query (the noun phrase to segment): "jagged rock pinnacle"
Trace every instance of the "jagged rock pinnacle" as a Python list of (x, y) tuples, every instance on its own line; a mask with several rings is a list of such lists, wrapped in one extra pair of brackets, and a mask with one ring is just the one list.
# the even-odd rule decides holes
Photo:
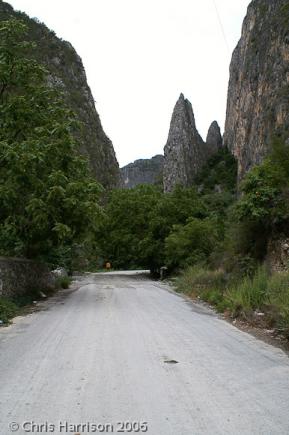
[(215, 122), (210, 126), (208, 137), (209, 141), (207, 145), (201, 137), (197, 130), (193, 111), (191, 103), (181, 93), (173, 111), (168, 138), (167, 142), (164, 149), (164, 171), (163, 175), (164, 185), (164, 192), (170, 192), (178, 185), (188, 187), (192, 185), (196, 176), (211, 155), (217, 151), (222, 144), (222, 140), (218, 124)]
[(204, 143), (196, 128), (193, 110), (190, 102), (181, 93), (173, 111), (168, 138), (167, 142), (164, 149), (164, 192), (172, 191), (176, 185), (190, 186), (197, 171), (202, 150)]

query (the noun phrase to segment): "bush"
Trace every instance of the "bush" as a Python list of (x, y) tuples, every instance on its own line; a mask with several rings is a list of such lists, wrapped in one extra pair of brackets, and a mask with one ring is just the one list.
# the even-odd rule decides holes
[(191, 265), (205, 261), (206, 261), (212, 251), (215, 247), (218, 241), (218, 229), (215, 220), (209, 219), (204, 219), (190, 218), (186, 225), (174, 225), (173, 229), (165, 241), (165, 248), (167, 264), (172, 268), (187, 265)]
[[(263, 262), (266, 255), (268, 241), (274, 236), (281, 234), (288, 235), (289, 211), (288, 201), (289, 193), (289, 146), (279, 139), (275, 139), (272, 144), (273, 151), (261, 164), (251, 169), (245, 177), (240, 186), (242, 195), (232, 208), (229, 219), (227, 223), (226, 248), (228, 252), (227, 257), (230, 259), (247, 256), (251, 257), (258, 262)], [(228, 262), (231, 268), (234, 261), (230, 260)], [(237, 264), (232, 267), (236, 268)]]
[(14, 303), (8, 299), (3, 297), (0, 297), (0, 320), (5, 324), (9, 323), (9, 320), (14, 317), (17, 313), (18, 312), (18, 308), (15, 303)]
[(56, 286), (57, 288), (68, 289), (72, 281), (72, 279), (68, 276), (61, 276), (56, 279)]
[(223, 191), (234, 192), (236, 188), (237, 174), (237, 162), (231, 152), (226, 148), (221, 148), (216, 154), (212, 156), (204, 166), (195, 180), (196, 184), (203, 187), (204, 190), (208, 192), (210, 191), (214, 191), (216, 185), (220, 186)]

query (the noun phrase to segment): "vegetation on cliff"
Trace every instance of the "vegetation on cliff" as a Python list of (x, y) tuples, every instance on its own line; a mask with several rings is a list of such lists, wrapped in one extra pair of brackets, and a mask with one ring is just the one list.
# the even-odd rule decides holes
[(81, 59), (70, 43), (57, 37), (55, 33), (37, 19), (33, 19), (24, 13), (15, 10), (7, 3), (0, 0), (0, 22), (12, 19), (21, 20), (26, 26), (27, 30), (25, 39), (31, 43), (26, 49), (26, 53), (39, 64), (43, 65), (48, 73), (48, 79), (52, 86), (56, 88), (61, 92), (67, 107), (73, 111), (80, 127), (71, 131), (78, 146), (78, 151), (87, 158), (92, 175), (106, 188), (118, 187), (120, 183), (120, 172), (112, 143), (103, 130), (99, 116), (95, 108), (95, 103), (90, 89), (87, 82), (85, 70)]
[(74, 114), (66, 107), (62, 94), (49, 84), (47, 70), (30, 57), (31, 45), (25, 38), (27, 27), (23, 22), (13, 19), (0, 23), (0, 141), (0, 238), (1, 254), (8, 255), (24, 256), (28, 258), (41, 258), (53, 263), (69, 263), (79, 246), (83, 246), (88, 235), (93, 231), (100, 212), (98, 203), (100, 187), (90, 175), (87, 161), (78, 154), (78, 146), (72, 134), (78, 127)]

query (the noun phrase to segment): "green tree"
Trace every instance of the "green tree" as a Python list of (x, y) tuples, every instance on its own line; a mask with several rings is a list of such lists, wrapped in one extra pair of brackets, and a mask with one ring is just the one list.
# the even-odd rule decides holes
[(185, 225), (174, 225), (169, 235), (165, 241), (165, 249), (167, 264), (171, 268), (182, 267), (199, 263), (206, 262), (219, 240), (218, 227), (215, 221), (208, 218), (203, 220), (195, 218), (189, 218)]
[(143, 251), (143, 242), (147, 236), (149, 229), (151, 216), (156, 205), (162, 194), (158, 187), (144, 185), (146, 186), (138, 186), (134, 189), (122, 190), (115, 190), (111, 192), (109, 200), (105, 210), (105, 215), (98, 231), (98, 239), (101, 244), (103, 255), (106, 259), (112, 262), (113, 267), (126, 269), (143, 267), (150, 268), (150, 262), (147, 253)]
[(129, 268), (136, 267), (147, 268), (156, 273), (165, 263), (167, 259), (165, 253), (165, 240), (169, 235), (175, 224), (184, 225), (189, 217), (204, 219), (207, 215), (206, 207), (194, 188), (190, 189), (178, 188), (172, 193), (164, 194), (159, 187), (146, 185), (127, 190), (117, 190), (112, 193), (106, 208), (106, 215), (99, 230), (98, 239), (101, 243), (103, 254), (117, 268)]
[(195, 184), (199, 186), (204, 193), (209, 193), (214, 192), (216, 186), (218, 186), (221, 191), (225, 191), (229, 193), (234, 194), (236, 190), (237, 174), (237, 162), (234, 157), (231, 153), (227, 148), (223, 147), (217, 153), (210, 157), (208, 161), (201, 170), (195, 179)]
[(152, 271), (158, 271), (161, 266), (164, 266), (169, 259), (165, 252), (165, 241), (172, 230), (174, 225), (184, 225), (190, 217), (202, 219), (207, 216), (207, 210), (200, 196), (194, 187), (190, 188), (183, 188), (178, 186), (173, 192), (161, 195), (150, 215), (150, 221), (148, 231), (146, 237), (142, 240), (141, 251), (149, 264)]
[(94, 232), (100, 213), (99, 201), (100, 186), (90, 177), (87, 162), (77, 153), (77, 146), (71, 134), (77, 125), (74, 115), (65, 105), (60, 91), (51, 85), (50, 74), (29, 55), (34, 45), (25, 41), (26, 27), (21, 21), (13, 19), (0, 23), (0, 211), (0, 245), (2, 254), (21, 255), (30, 258), (41, 258), (57, 262), (71, 259), (75, 246), (80, 247), (88, 237), (89, 233)]
[(258, 261), (262, 261), (266, 255), (268, 240), (273, 237), (278, 237), (282, 234), (288, 237), (289, 209), (289, 146), (279, 139), (275, 139), (272, 145), (273, 151), (260, 165), (254, 167), (246, 176), (240, 186), (241, 192), (241, 196), (232, 209), (230, 217), (228, 221), (227, 246), (229, 253), (229, 257), (243, 257), (248, 255)]

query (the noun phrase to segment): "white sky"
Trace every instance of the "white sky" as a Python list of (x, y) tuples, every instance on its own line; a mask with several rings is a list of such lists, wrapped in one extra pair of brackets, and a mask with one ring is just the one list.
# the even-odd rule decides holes
[(241, 34), (241, 25), (250, 0), (48, 0), (7, 0), (15, 9), (24, 11), (30, 16), (39, 18), (60, 37), (72, 43), (78, 53), (82, 58), (88, 79), (104, 129), (113, 142), (118, 159), (121, 166), (139, 158), (148, 158), (163, 151), (167, 138), (172, 110), (181, 91), (192, 103), (199, 132), (205, 139), (209, 125), (215, 118), (223, 131), (225, 117), (226, 99), (231, 54)]

